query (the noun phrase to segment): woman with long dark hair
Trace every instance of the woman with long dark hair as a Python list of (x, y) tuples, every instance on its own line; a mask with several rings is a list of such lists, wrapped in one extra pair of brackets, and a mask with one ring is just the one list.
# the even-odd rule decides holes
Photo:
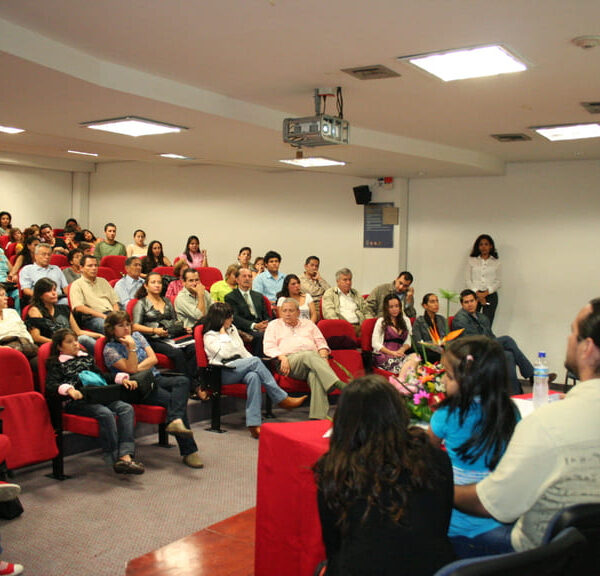
[(23, 248), (17, 257), (11, 269), (10, 274), (13, 276), (17, 275), (20, 270), (24, 267), (35, 262), (35, 248), (40, 242), (39, 237), (31, 235), (26, 237), (25, 239)]
[(467, 288), (475, 291), (478, 302), (477, 311), (482, 312), (490, 321), (490, 326), (492, 325), (498, 304), (498, 290), (500, 286), (500, 266), (498, 253), (495, 247), (494, 241), (489, 234), (481, 234), (475, 239), (467, 264), (465, 279)]
[(431, 362), (437, 362), (440, 358), (440, 354), (430, 349), (425, 349), (419, 342), (433, 342), (433, 336), (437, 336), (440, 339), (447, 335), (447, 326), (446, 319), (442, 316), (438, 314), (439, 308), (439, 298), (433, 293), (428, 293), (424, 295), (421, 303), (424, 309), (424, 313), (416, 319), (412, 328), (412, 336), (418, 353), (424, 358)]
[(11, 224), (12, 220), (12, 216), (9, 212), (5, 211), (0, 211), (0, 235), (7, 235), (12, 226)]
[(289, 397), (276, 383), (271, 372), (266, 368), (261, 359), (250, 354), (245, 347), (237, 330), (233, 324), (233, 308), (227, 303), (216, 302), (209, 308), (204, 321), (204, 346), (209, 364), (224, 366), (221, 372), (222, 384), (229, 384), (242, 381), (247, 385), (246, 424), (252, 436), (257, 439), (260, 435), (261, 415), (261, 391), (263, 386), (273, 403), (283, 408), (292, 409), (301, 405), (307, 397), (293, 398)]
[(34, 284), (32, 302), (27, 314), (26, 325), (33, 338), (34, 342), (38, 345), (51, 341), (53, 334), (60, 329), (69, 329), (77, 336), (78, 342), (84, 346), (89, 354), (93, 356), (96, 339), (100, 338), (102, 334), (80, 329), (70, 309), (67, 305), (58, 304), (57, 284), (49, 278), (41, 278)]
[(187, 238), (186, 245), (184, 252), (178, 257), (186, 260), (191, 268), (196, 268), (208, 266), (208, 261), (206, 249), (200, 249), (199, 237), (192, 235)]
[(154, 240), (149, 243), (147, 250), (146, 257), (142, 260), (143, 274), (147, 274), (157, 267), (170, 266), (172, 265), (170, 260), (164, 255), (162, 243), (160, 241)]
[(318, 491), (318, 503), (328, 563), (327, 576), (348, 575), (409, 576), (430, 575), (454, 558), (447, 534), (453, 498), (452, 470), (447, 455), (430, 444), (424, 431), (418, 428), (409, 428), (410, 417), (403, 400), (393, 386), (380, 376), (370, 375), (355, 380), (346, 387), (340, 398), (334, 418), (329, 450), (315, 465), (315, 475)]
[(277, 306), (280, 307), (285, 299), (292, 298), (298, 302), (300, 313), (300, 317), (309, 320), (316, 324), (317, 320), (317, 313), (315, 305), (310, 294), (302, 292), (300, 278), (294, 274), (288, 274), (284, 280), (281, 292), (277, 293)]

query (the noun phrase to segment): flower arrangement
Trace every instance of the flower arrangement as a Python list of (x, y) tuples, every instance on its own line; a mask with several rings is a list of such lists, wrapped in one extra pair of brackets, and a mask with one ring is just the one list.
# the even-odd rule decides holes
[(429, 422), (433, 412), (438, 404), (445, 398), (445, 387), (442, 382), (442, 378), (445, 371), (443, 367), (440, 363), (431, 364), (433, 363), (424, 362), (407, 371), (403, 383), (396, 377), (390, 377), (390, 381), (404, 398), (413, 418), (420, 421)]

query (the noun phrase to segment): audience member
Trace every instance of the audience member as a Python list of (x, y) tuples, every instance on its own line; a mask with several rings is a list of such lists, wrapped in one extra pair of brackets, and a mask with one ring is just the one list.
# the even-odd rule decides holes
[(476, 239), (467, 262), (465, 277), (466, 286), (475, 292), (478, 304), (476, 312), (482, 312), (488, 319), (491, 328), (493, 322), (498, 303), (498, 290), (500, 286), (500, 265), (497, 252), (492, 237), (487, 234), (481, 234)]
[(97, 242), (94, 253), (99, 261), (105, 256), (110, 255), (126, 256), (126, 250), (124, 245), (116, 240), (116, 225), (113, 223), (107, 223), (104, 228), (105, 236), (104, 240)]
[(448, 457), (445, 453), (432, 447), (421, 429), (410, 426), (410, 418), (404, 402), (396, 390), (380, 376), (370, 375), (355, 380), (342, 392), (335, 415), (328, 452), (321, 457), (315, 466), (319, 512), (327, 560), (327, 574), (333, 576), (353, 574), (376, 574), (380, 576), (398, 576), (431, 575), (454, 558), (447, 535), (452, 506), (452, 471)]
[(309, 320), (301, 319), (297, 301), (289, 297), (283, 303), (279, 311), (280, 318), (269, 323), (264, 334), (264, 355), (277, 359), (279, 363), (278, 372), (285, 376), (307, 381), (311, 391), (309, 418), (314, 419), (322, 419), (327, 418), (329, 406), (327, 394), (335, 387), (342, 389), (346, 386), (337, 376), (329, 364), (328, 359), (330, 350), (324, 337), (316, 325)]
[(19, 314), (21, 310), (20, 303), (20, 299), (18, 287), (17, 278), (11, 274), (9, 261), (6, 257), (4, 250), (0, 247), (0, 285), (4, 288), (7, 295), (13, 299), (15, 308)]
[[(0, 346), (7, 346), (9, 341), (15, 338), (24, 340), (23, 346), (29, 348), (34, 349), (35, 345), (32, 337), (28, 331), (25, 324), (22, 320), (20, 314), (14, 309), (8, 307), (8, 299), (5, 288), (0, 284)], [(19, 345), (12, 346), (23, 351)]]
[(395, 294), (400, 300), (403, 306), (404, 314), (410, 318), (416, 317), (416, 311), (414, 307), (414, 290), (412, 286), (413, 276), (409, 271), (402, 271), (393, 282), (377, 286), (369, 295), (366, 302), (371, 316), (378, 317), (383, 315), (383, 301), (386, 295), (391, 294)]
[(66, 220), (64, 227), (66, 229), (70, 227), (74, 229), (75, 232), (81, 232), (81, 227), (77, 221), (76, 219), (71, 217)]
[(304, 293), (301, 289), (301, 285), (300, 280), (296, 274), (290, 274), (285, 277), (282, 289), (277, 295), (277, 306), (280, 307), (285, 299), (292, 298), (298, 302), (300, 313), (300, 317), (306, 319), (310, 320), (315, 324), (317, 321), (317, 314), (315, 305), (310, 294)]
[(323, 295), (330, 287), (329, 283), (321, 277), (319, 272), (320, 260), (317, 256), (310, 256), (306, 258), (304, 268), (304, 273), (300, 276), (301, 288), (303, 292), (311, 296), (318, 313), (319, 312), (320, 304)]
[(262, 295), (252, 289), (252, 274), (249, 269), (244, 268), (240, 268), (237, 273), (237, 288), (225, 296), (225, 302), (229, 304), (232, 308), (234, 313), (234, 323), (237, 329), (250, 336), (252, 340), (252, 353), (256, 356), (263, 357), (263, 337), (269, 321), (271, 319)]
[(15, 254), (19, 254), (23, 248), (25, 236), (24, 235), (20, 228), (16, 227), (11, 227), (8, 232), (9, 242), (6, 246), (8, 248), (9, 245), (13, 244), (15, 245), (14, 252)]
[(272, 304), (276, 304), (276, 295), (282, 288), (285, 274), (279, 272), (281, 257), (276, 251), (270, 251), (266, 253), (264, 258), (266, 270), (255, 277), (253, 284), (253, 289), (267, 297)]
[[(433, 414), (428, 433), (434, 445), (440, 447), (443, 442), (452, 463), (455, 485), (469, 484), (481, 480), (496, 468), (508, 444), (520, 415), (516, 406), (512, 403), (508, 394), (508, 376), (503, 350), (500, 344), (484, 336), (471, 336), (451, 343), (443, 354), (443, 365), (445, 369), (443, 380), (446, 390), (446, 398)], [(460, 557), (500, 553), (494, 549), (496, 530), (505, 535), (505, 528), (495, 520), (468, 515), (455, 509), (452, 513), (449, 533), (456, 554)]]
[(255, 268), (252, 264), (251, 259), (252, 252), (250, 247), (244, 245), (239, 251), (237, 261), (238, 259), (238, 266), (244, 268), (248, 268), (252, 270)]
[(16, 277), (22, 268), (35, 262), (35, 250), (40, 242), (39, 238), (33, 235), (25, 236), (24, 247), (15, 260), (14, 264), (11, 269), (10, 274), (14, 277)]
[(140, 258), (136, 256), (131, 256), (126, 259), (125, 264), (126, 275), (115, 284), (114, 290), (118, 298), (121, 309), (126, 310), (128, 302), (135, 298), (139, 289), (143, 286), (144, 282), (141, 277), (142, 267), (142, 262)]
[(208, 396), (199, 389), (200, 383), (197, 379), (197, 366), (194, 342), (192, 338), (177, 347), (173, 339), (187, 334), (191, 331), (186, 329), (182, 321), (178, 319), (174, 307), (170, 300), (161, 296), (162, 286), (162, 276), (158, 273), (152, 272), (145, 278), (144, 289), (139, 292), (140, 298), (133, 310), (133, 330), (140, 333), (147, 338), (149, 344), (155, 352), (164, 354), (174, 362), (176, 371), (185, 375), (190, 381), (192, 388), (205, 401)]
[(50, 264), (52, 249), (50, 245), (42, 242), (35, 247), (35, 263), (23, 267), (19, 275), (19, 282), (23, 293), (29, 300), (33, 295), (33, 289), (36, 282), (41, 278), (48, 278), (53, 280), (56, 284), (60, 304), (67, 304), (67, 299), (65, 293), (66, 288), (68, 284), (64, 274), (58, 266)]
[(354, 326), (355, 332), (359, 335), (361, 325), (366, 317), (371, 317), (371, 313), (367, 307), (366, 302), (356, 290), (352, 288), (352, 272), (347, 268), (342, 268), (336, 272), (336, 280), (337, 286), (328, 289), (324, 294), (322, 300), (322, 315), (324, 319), (344, 319)]
[[(483, 335), (496, 340), (501, 344), (505, 352), (511, 384), (512, 394), (520, 394), (522, 389), (516, 373), (517, 365), (523, 378), (531, 380), (533, 376), (533, 366), (520, 349), (516, 342), (509, 336), (496, 337), (492, 331), (487, 317), (476, 311), (478, 303), (475, 294), (472, 290), (466, 289), (461, 292), (460, 299), (462, 309), (458, 311), (453, 320), (453, 330), (464, 329), (462, 337), (470, 335)], [(551, 376), (552, 381), (557, 377), (554, 372)]]
[(375, 366), (396, 374), (401, 374), (401, 370), (405, 363), (418, 365), (418, 358), (416, 354), (406, 354), (411, 346), (411, 321), (403, 314), (402, 303), (394, 292), (385, 296), (383, 303), (383, 317), (379, 318), (375, 324), (372, 336), (372, 345)]
[(412, 328), (412, 335), (415, 346), (415, 351), (430, 362), (438, 362), (441, 355), (437, 352), (419, 344), (421, 342), (425, 342), (432, 343), (435, 337), (436, 342), (448, 334), (446, 318), (438, 314), (439, 308), (439, 298), (433, 293), (426, 293), (422, 300), (422, 304), (424, 311), (422, 316), (417, 317)]
[[(117, 474), (143, 474), (145, 470), (142, 463), (134, 460), (135, 446), (135, 417), (133, 407), (120, 399), (108, 401), (106, 405), (87, 401), (85, 385), (89, 382), (99, 386), (106, 385), (106, 380), (99, 368), (95, 365), (93, 354), (87, 354), (81, 350), (75, 332), (67, 328), (58, 330), (53, 336), (50, 356), (47, 362), (46, 390), (49, 397), (56, 396), (68, 400), (64, 405), (64, 409), (67, 413), (90, 417), (98, 420), (100, 431), (99, 437), (105, 461), (111, 465)], [(120, 371), (114, 378), (114, 383), (122, 386), (126, 389), (137, 389), (137, 382), (129, 379), (129, 374)]]
[(291, 409), (301, 406), (306, 397), (290, 398), (285, 391), (278, 386), (271, 373), (259, 358), (250, 354), (246, 349), (237, 330), (233, 324), (233, 310), (229, 304), (217, 302), (209, 310), (205, 318), (203, 342), (209, 364), (225, 367), (221, 371), (221, 384), (230, 384), (242, 381), (247, 385), (246, 418), (246, 425), (254, 438), (258, 438), (260, 434), (261, 420), (261, 400), (263, 387), (274, 404), (287, 409)]
[(81, 315), (81, 327), (95, 332), (104, 333), (104, 323), (108, 314), (119, 309), (118, 297), (106, 279), (97, 276), (98, 266), (96, 258), (90, 255), (83, 255), (81, 269), (82, 277), (72, 283), (69, 295), (72, 310)]
[(186, 329), (191, 330), (198, 320), (205, 315), (212, 303), (209, 293), (200, 281), (198, 271), (190, 268), (183, 273), (183, 288), (179, 293), (175, 299), (175, 308), (178, 317), (183, 323)]
[(504, 524), (506, 536), (506, 551), (530, 549), (540, 545), (548, 524), (555, 514), (570, 505), (600, 501), (600, 460), (597, 455), (600, 438), (600, 420), (597, 415), (600, 402), (600, 298), (596, 298), (582, 308), (572, 324), (567, 344), (565, 367), (576, 375), (580, 382), (569, 392), (564, 400), (544, 405), (519, 422), (499, 464), (491, 474), (476, 484), (455, 487), (455, 507), (462, 511), (479, 516), (492, 517)]
[(172, 266), (171, 261), (164, 255), (162, 243), (159, 241), (155, 240), (149, 243), (146, 256), (143, 261), (143, 274), (147, 274), (157, 267)]
[(9, 212), (5, 211), (0, 211), (0, 236), (7, 235), (11, 227), (12, 216)]
[(56, 283), (48, 278), (42, 278), (35, 283), (32, 302), (27, 314), (26, 324), (36, 344), (40, 345), (46, 342), (50, 342), (54, 333), (60, 329), (70, 329), (77, 337), (79, 343), (85, 347), (89, 354), (93, 356), (96, 339), (100, 337), (100, 333), (80, 329), (68, 305), (58, 303), (58, 296)]
[(187, 240), (185, 250), (179, 257), (186, 260), (191, 268), (198, 268), (208, 266), (208, 261), (206, 249), (200, 250), (199, 238), (194, 235), (190, 235)]
[(183, 260), (178, 260), (174, 266), (174, 275), (176, 279), (170, 282), (167, 289), (165, 296), (173, 301), (183, 287), (183, 282), (182, 278), (183, 274), (189, 267), (187, 261)]
[(155, 354), (144, 337), (138, 332), (131, 332), (131, 325), (129, 317), (125, 311), (117, 311), (107, 316), (105, 329), (107, 342), (104, 351), (104, 359), (107, 366), (113, 373), (126, 372), (132, 375), (137, 375), (149, 369), (155, 385), (151, 393), (143, 402), (147, 404), (164, 406), (167, 411), (167, 432), (175, 436), (185, 465), (195, 469), (203, 467), (187, 416), (187, 403), (190, 391), (190, 381), (184, 376), (164, 376), (156, 369), (157, 359)]
[(79, 242), (76, 238), (77, 232), (75, 228), (71, 227), (68, 227), (64, 229), (63, 235), (63, 239), (66, 247), (68, 251), (78, 248)]
[(96, 244), (102, 240), (97, 238), (96, 238), (94, 234), (88, 229), (83, 229), (81, 232), (82, 237), (82, 241), (92, 245), (95, 247)]
[(80, 248), (76, 248), (71, 250), (67, 256), (70, 267), (63, 269), (62, 271), (68, 284), (72, 283), (76, 280), (81, 277), (81, 260), (84, 254), (83, 250)]
[(54, 232), (52, 226), (46, 223), (40, 226), (40, 237), (43, 243), (48, 244), (53, 252), (62, 254), (66, 255), (69, 251), (63, 239), (54, 237)]
[(144, 231), (140, 229), (134, 230), (133, 238), (134, 242), (130, 244), (126, 247), (126, 255), (129, 257), (135, 256), (139, 257), (143, 257), (147, 255), (147, 246), (145, 243), (146, 235)]
[(210, 289), (210, 295), (213, 302), (225, 302), (225, 296), (231, 292), (237, 285), (236, 275), (240, 267), (248, 268), (248, 266), (241, 266), (237, 264), (231, 264), (226, 270), (224, 279), (213, 283)]
[(257, 275), (265, 271), (265, 267), (264, 258), (260, 256), (256, 258), (254, 262), (253, 267), (251, 267), (253, 278), (256, 278)]
[(30, 225), (27, 229), (30, 232), (26, 233), (24, 231), (24, 236), (32, 235), (37, 237), (40, 238), (40, 226), (34, 223)]

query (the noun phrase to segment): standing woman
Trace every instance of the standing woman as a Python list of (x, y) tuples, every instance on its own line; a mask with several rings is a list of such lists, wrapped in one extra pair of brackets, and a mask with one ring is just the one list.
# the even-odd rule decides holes
[(423, 315), (417, 318), (412, 328), (412, 335), (418, 353), (430, 362), (436, 362), (440, 360), (440, 354), (427, 348), (423, 353), (423, 347), (419, 345), (419, 342), (433, 342), (432, 335), (437, 335), (440, 339), (447, 335), (447, 328), (446, 319), (442, 316), (438, 314), (439, 310), (439, 298), (433, 293), (426, 293), (422, 300), (422, 305), (424, 309)]
[(200, 249), (199, 237), (192, 235), (187, 239), (185, 251), (178, 257), (185, 260), (186, 260), (191, 268), (196, 268), (208, 266), (207, 253), (205, 249), (201, 250)]
[(327, 575), (429, 576), (454, 559), (447, 535), (453, 500), (452, 470), (448, 456), (430, 444), (424, 431), (415, 427), (409, 428), (409, 415), (401, 396), (382, 376), (371, 375), (354, 380), (342, 392), (335, 415), (329, 451), (321, 457), (315, 466), (319, 512), (327, 558)]
[(147, 274), (157, 267), (172, 266), (171, 261), (164, 255), (162, 243), (156, 240), (149, 243), (147, 250), (146, 257), (142, 260), (143, 274)]
[(137, 256), (139, 257), (143, 257), (147, 255), (147, 246), (145, 243), (146, 235), (144, 231), (139, 229), (134, 232), (133, 236), (134, 242), (126, 247), (126, 253), (127, 257)]
[(477, 311), (488, 317), (491, 326), (493, 322), (498, 302), (498, 296), (497, 292), (500, 287), (500, 265), (493, 238), (487, 234), (480, 234), (474, 243), (467, 265), (465, 279), (467, 288), (476, 292), (478, 303)]
[(294, 298), (298, 303), (300, 313), (300, 317), (309, 320), (316, 324), (317, 320), (317, 311), (311, 295), (302, 291), (299, 277), (294, 274), (288, 274), (284, 280), (281, 292), (277, 293), (277, 306), (280, 307), (287, 298)]

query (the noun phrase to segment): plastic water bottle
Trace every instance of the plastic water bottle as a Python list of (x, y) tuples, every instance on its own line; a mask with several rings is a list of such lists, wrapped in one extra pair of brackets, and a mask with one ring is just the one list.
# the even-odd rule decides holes
[(549, 389), (548, 385), (549, 375), (549, 370), (546, 358), (546, 353), (542, 351), (538, 353), (538, 359), (534, 366), (533, 393), (533, 404), (535, 409), (543, 405), (548, 402), (548, 393)]

